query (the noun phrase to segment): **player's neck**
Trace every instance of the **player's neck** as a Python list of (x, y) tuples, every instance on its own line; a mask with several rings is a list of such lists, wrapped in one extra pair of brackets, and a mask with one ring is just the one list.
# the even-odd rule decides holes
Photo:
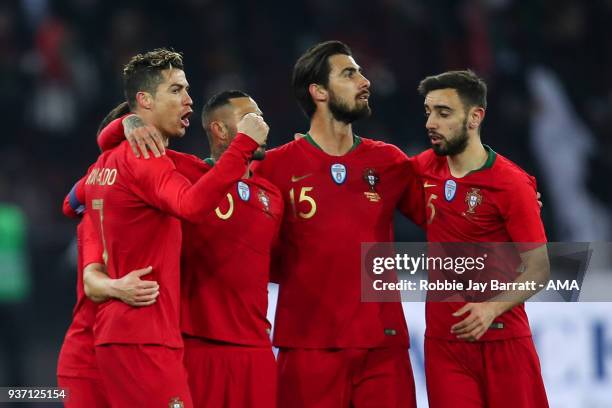
[(161, 132), (161, 127), (157, 126), (152, 114), (149, 110), (141, 109), (137, 108), (134, 113), (141, 118), (145, 125), (155, 126), (158, 129), (163, 141), (165, 147), (169, 146), (169, 142), (170, 138), (162, 130)]
[(471, 172), (479, 169), (483, 167), (487, 161), (488, 157), (488, 153), (482, 144), (479, 137), (471, 137), (466, 148), (462, 153), (452, 156), (447, 156), (447, 161), (451, 175), (456, 178), (462, 178)]
[(342, 122), (337, 121), (329, 115), (317, 115), (316, 112), (311, 121), (311, 125), (308, 133), (319, 147), (326, 153), (333, 156), (341, 156), (349, 152), (352, 148), (354, 143), (353, 136), (352, 125)]

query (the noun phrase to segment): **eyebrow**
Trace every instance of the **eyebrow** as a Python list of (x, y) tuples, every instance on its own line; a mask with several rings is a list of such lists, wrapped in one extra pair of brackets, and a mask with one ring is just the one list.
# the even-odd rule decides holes
[(340, 74), (344, 74), (346, 72), (361, 72), (361, 67), (347, 67), (343, 69), (342, 69), (340, 73)]
[[(433, 106), (433, 109), (440, 110), (444, 109), (452, 111), (455, 110), (449, 106), (440, 104), (438, 104)], [(425, 103), (424, 106), (426, 108), (430, 108), (427, 103)]]
[(181, 88), (185, 88), (189, 89), (189, 85), (188, 83), (186, 84), (177, 83), (173, 83), (171, 84), (170, 84), (169, 88), (176, 87)]

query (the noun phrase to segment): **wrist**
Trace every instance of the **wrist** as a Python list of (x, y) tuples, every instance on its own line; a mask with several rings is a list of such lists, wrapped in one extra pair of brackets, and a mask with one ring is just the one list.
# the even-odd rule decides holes
[(509, 302), (491, 302), (494, 318), (496, 318), (511, 308), (511, 303)]
[(108, 279), (107, 290), (107, 295), (111, 298), (119, 299), (120, 298), (119, 293), (120, 293), (119, 288), (119, 283), (120, 279), (114, 279), (110, 278)]
[(236, 136), (232, 142), (233, 144), (242, 148), (248, 151), (253, 151), (259, 148), (260, 144), (251, 136), (246, 133), (241, 132), (237, 132)]

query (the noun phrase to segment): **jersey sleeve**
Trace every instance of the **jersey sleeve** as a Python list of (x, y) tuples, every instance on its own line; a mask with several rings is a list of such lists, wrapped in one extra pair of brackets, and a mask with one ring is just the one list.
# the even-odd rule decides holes
[(85, 208), (85, 202), (84, 185), (86, 177), (84, 177), (77, 182), (76, 182), (70, 191), (66, 196), (63, 202), (62, 209), (63, 213), (66, 217), (73, 218), (77, 218), (84, 214)]
[(425, 205), (423, 184), (417, 170), (417, 162), (412, 158), (406, 162), (407, 169), (405, 173), (406, 181), (406, 187), (398, 205), (399, 211), (419, 227), (425, 228), (426, 212)]
[(264, 159), (259, 161), (253, 161), (251, 165), (250, 170), (254, 173), (259, 175), (274, 184), (274, 177), (275, 175), (274, 168), (278, 168), (279, 165), (276, 160), (277, 156), (277, 148), (266, 152)]
[(503, 192), (500, 197), (500, 211), (506, 226), (506, 228), (513, 242), (520, 243), (519, 247), (521, 251), (533, 249), (539, 245), (526, 245), (526, 243), (545, 243), (547, 240), (540, 214), (540, 210), (536, 196), (537, 192), (535, 178), (526, 174), (513, 178), (511, 183)]
[(77, 218), (83, 215), (86, 210), (85, 184), (87, 178), (94, 166), (93, 163), (88, 169), (85, 176), (76, 183), (74, 185), (63, 201), (62, 209), (64, 216), (71, 218)]
[(111, 149), (118, 146), (122, 142), (125, 140), (123, 122), (122, 122), (125, 117), (125, 115), (110, 122), (99, 134), (97, 138), (97, 142), (99, 147), (103, 152)]
[(195, 183), (205, 172), (209, 171), (212, 167), (200, 159), (195, 156), (181, 153), (177, 154), (171, 150), (167, 150), (167, 153), (174, 162), (174, 164), (178, 172), (185, 176), (190, 182)]
[(166, 156), (144, 160), (139, 160), (127, 153), (127, 162), (134, 175), (136, 186), (140, 191), (142, 199), (149, 204), (182, 219), (195, 223), (203, 222), (209, 211), (214, 209), (234, 183), (244, 176), (249, 162), (253, 152), (257, 149), (258, 145), (255, 141), (246, 135), (238, 133), (230, 145), (213, 168), (201, 177), (193, 184), (177, 170), (172, 160)]
[(78, 230), (78, 239), (81, 241), (83, 268), (92, 263), (104, 263), (103, 258), (103, 245), (101, 241), (100, 235), (96, 229), (91, 219), (91, 215), (87, 212), (85, 212)]

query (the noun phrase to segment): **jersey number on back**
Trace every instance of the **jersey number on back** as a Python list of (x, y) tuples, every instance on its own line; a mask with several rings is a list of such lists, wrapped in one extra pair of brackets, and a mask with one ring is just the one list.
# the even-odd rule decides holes
[(100, 231), (102, 240), (103, 248), (103, 259), (105, 264), (108, 265), (108, 254), (104, 234), (103, 219), (104, 221), (104, 199), (92, 199), (92, 209), (99, 211), (100, 223)]

